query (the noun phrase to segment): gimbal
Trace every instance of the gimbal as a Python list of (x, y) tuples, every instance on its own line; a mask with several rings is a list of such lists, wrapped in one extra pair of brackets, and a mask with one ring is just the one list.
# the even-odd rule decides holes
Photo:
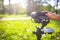
[(41, 23), (42, 24), (41, 28), (37, 27), (35, 28), (37, 28), (36, 32), (33, 32), (33, 34), (36, 34), (37, 40), (41, 40), (42, 34), (49, 33), (47, 34), (52, 34), (53, 33), (53, 29), (49, 28), (43, 28), (50, 22), (50, 18), (49, 20), (48, 16), (44, 15), (48, 12), (33, 12), (32, 11), (31, 16), (34, 20), (36, 23)]

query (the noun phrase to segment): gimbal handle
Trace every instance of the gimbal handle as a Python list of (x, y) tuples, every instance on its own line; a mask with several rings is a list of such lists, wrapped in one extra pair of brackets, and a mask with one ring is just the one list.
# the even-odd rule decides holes
[(42, 33), (43, 34), (45, 33), (41, 31), (50, 21), (48, 17), (49, 16), (44, 15), (47, 13), (45, 12), (43, 13), (39, 12), (35, 12), (33, 13), (32, 13), (31, 17), (33, 18), (36, 23), (41, 23), (42, 24), (41, 28), (38, 28), (38, 26), (36, 32), (33, 32), (33, 34), (35, 34), (37, 38), (37, 40), (41, 40)]

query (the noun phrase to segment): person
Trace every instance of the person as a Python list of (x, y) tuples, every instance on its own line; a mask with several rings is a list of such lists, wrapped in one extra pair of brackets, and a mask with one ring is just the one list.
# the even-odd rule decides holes
[(53, 20), (60, 21), (60, 15), (54, 14), (56, 13), (48, 12), (44, 15), (46, 15), (50, 18), (49, 19)]

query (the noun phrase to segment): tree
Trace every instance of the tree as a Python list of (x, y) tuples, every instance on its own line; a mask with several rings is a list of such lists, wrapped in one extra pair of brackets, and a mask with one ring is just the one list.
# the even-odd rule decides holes
[(12, 14), (11, 10), (12, 12), (11, 7), (11, 2), (10, 4), (11, 0), (9, 0), (9, 9), (8, 7), (9, 14)]
[(28, 0), (27, 12), (28, 15), (32, 14), (30, 13), (34, 11), (39, 12), (41, 10), (39, 9), (41, 0)]
[(1, 14), (5, 14), (5, 10), (4, 6), (3, 2), (4, 4), (4, 0), (0, 0), (0, 12)]
[(33, 0), (27, 0), (27, 5), (28, 3), (27, 8), (27, 15), (31, 15), (30, 14), (33, 10), (32, 6), (33, 8)]

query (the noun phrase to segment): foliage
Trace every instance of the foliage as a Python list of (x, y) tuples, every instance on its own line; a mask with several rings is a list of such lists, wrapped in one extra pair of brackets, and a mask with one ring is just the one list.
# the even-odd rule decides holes
[(42, 6), (38, 7), (40, 8), (40, 11), (48, 11), (55, 12), (55, 8), (50, 5), (46, 6)]
[(60, 14), (60, 9), (58, 11), (57, 9), (59, 16)]
[[(0, 40), (36, 40), (36, 37), (32, 32), (36, 30), (36, 27), (37, 25), (40, 26), (42, 25), (40, 24), (35, 23), (30, 20), (14, 20), (12, 21), (0, 21)], [(52, 36), (48, 34), (42, 36), (42, 40), (60, 40), (59, 37), (60, 39), (60, 33), (59, 35), (60, 31), (59, 30), (60, 26), (59, 28), (60, 24), (58, 22), (52, 21), (45, 27), (48, 27), (53, 28), (55, 32), (52, 34)]]

